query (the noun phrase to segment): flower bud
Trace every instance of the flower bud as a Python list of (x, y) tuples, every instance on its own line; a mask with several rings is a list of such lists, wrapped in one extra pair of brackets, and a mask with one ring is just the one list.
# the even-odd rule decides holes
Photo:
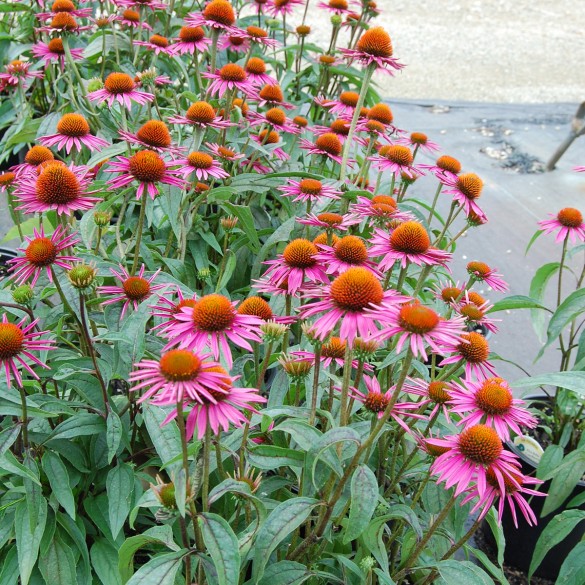
[(150, 484), (150, 488), (156, 497), (163, 506), (168, 509), (175, 509), (176, 507), (175, 486), (172, 482), (168, 483), (162, 483), (159, 477), (157, 477), (157, 485)]
[(281, 25), (281, 21), (278, 19), (266, 19), (266, 25), (270, 28), (275, 29), (280, 27)]
[(269, 343), (274, 343), (280, 341), (288, 330), (288, 326), (272, 321), (268, 321), (261, 324), (260, 327), (263, 337), (264, 342)]
[(238, 218), (236, 217), (229, 216), (221, 219), (221, 224), (223, 228), (226, 232), (232, 231), (236, 226), (238, 222)]
[(354, 353), (355, 358), (361, 361), (368, 361), (374, 358), (376, 352), (379, 347), (378, 342), (373, 340), (368, 340), (358, 337), (357, 336), (354, 340), (352, 349)]
[(372, 556), (366, 556), (360, 561), (359, 565), (362, 570), (366, 573), (369, 573), (376, 565), (377, 564), (375, 560)]
[(93, 283), (97, 274), (97, 270), (94, 265), (81, 263), (74, 266), (67, 272), (67, 276), (72, 286), (79, 290), (85, 289), (91, 286)]
[(24, 284), (13, 289), (11, 293), (13, 299), (16, 303), (24, 305), (28, 303), (33, 299), (34, 295), (34, 291), (29, 284)]
[(301, 361), (293, 359), (288, 356), (282, 356), (277, 359), (287, 374), (291, 379), (291, 381), (298, 383), (308, 376), (312, 367), (312, 363), (308, 361)]
[(296, 29), (297, 34), (301, 37), (304, 37), (310, 34), (311, 30), (310, 26), (306, 25), (299, 25)]
[(93, 78), (89, 80), (87, 88), (89, 92), (93, 92), (101, 89), (104, 87), (103, 82), (101, 79), (97, 78)]
[(197, 276), (199, 280), (205, 280), (211, 277), (211, 270), (208, 268), (200, 268), (202, 269), (198, 270)]
[(95, 225), (101, 228), (109, 226), (112, 216), (111, 212), (103, 212), (97, 211), (93, 213), (93, 218)]
[(335, 27), (337, 27), (341, 25), (342, 21), (342, 17), (340, 15), (334, 14), (336, 15), (332, 15), (330, 20), (332, 25)]

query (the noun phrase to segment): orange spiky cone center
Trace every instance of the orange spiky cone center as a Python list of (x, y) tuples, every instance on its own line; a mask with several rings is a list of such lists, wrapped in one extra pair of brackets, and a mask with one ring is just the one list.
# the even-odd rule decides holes
[(340, 94), (339, 101), (343, 104), (355, 108), (357, 105), (359, 99), (359, 95), (357, 92), (349, 91), (345, 91)]
[(207, 102), (203, 101), (199, 101), (192, 104), (188, 109), (185, 116), (190, 120), (197, 123), (206, 124), (212, 123), (216, 116), (216, 113), (213, 107)]
[(408, 221), (399, 225), (390, 235), (390, 241), (393, 248), (403, 253), (418, 254), (423, 254), (430, 248), (430, 238), (425, 228), (420, 223), (412, 221)]
[(276, 144), (280, 141), (280, 137), (277, 131), (268, 131), (268, 129), (264, 129), (266, 130), (262, 130), (258, 136), (259, 140), (262, 144)]
[(80, 196), (81, 188), (79, 181), (73, 172), (65, 166), (52, 164), (44, 169), (38, 177), (36, 183), (36, 191), (37, 199), (43, 203), (48, 204), (66, 204), (76, 200)]
[(322, 189), (322, 184), (320, 181), (312, 179), (302, 179), (299, 184), (299, 188), (302, 193), (305, 194), (316, 196), (320, 194)]
[(379, 122), (386, 125), (391, 124), (393, 120), (393, 115), (391, 110), (389, 106), (380, 102), (369, 109), (367, 117), (371, 120)]
[(402, 328), (410, 333), (419, 334), (424, 334), (428, 333), (436, 328), (440, 320), (438, 315), (431, 309), (415, 302), (416, 303), (406, 304), (400, 309), (399, 318), (399, 323)]
[(461, 164), (458, 160), (453, 157), (447, 155), (443, 155), (436, 160), (436, 166), (443, 170), (450, 172), (457, 175), (461, 172)]
[(317, 137), (315, 142), (315, 146), (326, 153), (335, 156), (339, 156), (342, 151), (342, 145), (339, 139), (336, 134), (332, 133), (326, 133)]
[(27, 247), (25, 251), (25, 256), (29, 262), (35, 266), (40, 267), (48, 266), (53, 263), (57, 255), (57, 248), (50, 238), (44, 237), (40, 237), (32, 240)]
[(427, 135), (421, 132), (413, 132), (410, 136), (410, 140), (412, 144), (419, 145), (424, 145), (428, 142), (428, 138)]
[(444, 382), (440, 381), (433, 381), (429, 383), (428, 390), (428, 395), (430, 399), (434, 402), (438, 404), (444, 404), (448, 402), (451, 398), (451, 397), (448, 391), (448, 384)]
[(375, 392), (370, 392), (365, 396), (364, 403), (364, 407), (368, 410), (375, 413), (379, 413), (384, 411), (389, 404), (390, 398), (381, 393)]
[(328, 212), (318, 214), (317, 219), (327, 224), (332, 228), (333, 228), (341, 224), (343, 220), (343, 216), (339, 214)]
[(234, 11), (232, 5), (228, 2), (224, 0), (212, 0), (205, 8), (203, 11), (203, 15), (205, 18), (226, 26), (232, 26), (236, 20)]
[(408, 147), (401, 145), (385, 145), (380, 148), (379, 154), (388, 160), (402, 166), (411, 166), (413, 162), (413, 156), (412, 152)]
[(202, 152), (191, 152), (187, 157), (189, 164), (193, 167), (197, 169), (210, 169), (213, 165), (213, 158), (209, 154)]
[(279, 108), (273, 108), (268, 110), (265, 115), (267, 120), (272, 124), (283, 125), (286, 121), (286, 116), (284, 112)]
[(370, 270), (362, 267), (352, 267), (335, 279), (331, 286), (331, 296), (336, 305), (342, 309), (350, 311), (361, 311), (371, 305), (379, 304), (383, 298), (383, 289), (380, 283)]
[(360, 237), (349, 235), (342, 238), (334, 245), (335, 255), (338, 259), (348, 264), (361, 265), (368, 259), (367, 249)]
[(185, 26), (180, 29), (179, 33), (179, 37), (182, 42), (191, 43), (195, 43), (200, 41), (204, 38), (205, 34), (203, 28), (198, 26), (194, 27)]
[(256, 316), (266, 321), (273, 319), (274, 315), (268, 303), (260, 297), (256, 296), (252, 296), (244, 300), (240, 305), (237, 312), (240, 314)]
[(76, 30), (78, 26), (77, 22), (73, 16), (67, 12), (58, 12), (51, 21), (51, 28), (60, 29), (69, 31)]
[(466, 173), (459, 176), (457, 180), (457, 188), (469, 199), (475, 200), (480, 197), (483, 187), (483, 182), (475, 173)]
[(392, 43), (389, 34), (381, 27), (373, 27), (363, 33), (357, 44), (357, 50), (372, 56), (386, 58), (391, 57), (393, 53)]
[(135, 84), (132, 78), (128, 75), (124, 73), (115, 72), (108, 75), (104, 82), (104, 86), (107, 91), (112, 94), (122, 94), (131, 92), (135, 88)]
[(167, 48), (169, 45), (169, 40), (165, 37), (157, 34), (150, 36), (150, 43), (155, 45), (155, 46), (163, 48)]
[(138, 130), (136, 135), (141, 141), (150, 146), (161, 148), (166, 148), (170, 146), (171, 142), (171, 137), (168, 128), (164, 122), (156, 120), (152, 120), (147, 122)]
[(52, 5), (52, 12), (56, 13), (61, 12), (71, 12), (76, 9), (74, 3), (70, 0), (55, 0)]
[(223, 81), (238, 82), (242, 82), (246, 80), (247, 75), (244, 69), (240, 66), (232, 63), (228, 63), (221, 68), (219, 72), (219, 76)]
[[(502, 474), (503, 481), (506, 493), (508, 494), (512, 494), (520, 490), (524, 482), (521, 471), (518, 468), (516, 472), (512, 472), (508, 470), (505, 474)], [(497, 476), (492, 467), (488, 467), (486, 470), (486, 481), (490, 486), (499, 491), (501, 488)], [(515, 480), (516, 484), (511, 480)]]
[(138, 152), (130, 158), (129, 165), (130, 172), (137, 181), (148, 183), (152, 183), (160, 181), (165, 176), (166, 168), (164, 161), (157, 153), (148, 150)]
[(250, 58), (246, 67), (246, 72), (256, 75), (261, 75), (266, 73), (266, 66), (264, 60), (258, 57)]
[(8, 360), (13, 358), (21, 352), (23, 348), (25, 336), (22, 330), (16, 325), (12, 323), (0, 323), (0, 360)]
[(481, 386), (475, 395), (475, 402), (478, 408), (489, 415), (504, 415), (509, 412), (513, 404), (513, 397), (509, 388), (502, 378), (489, 378), (483, 382)]
[(462, 454), (468, 459), (476, 463), (483, 465), (491, 465), (498, 459), (503, 450), (502, 442), (493, 428), (483, 425), (475, 425), (461, 432), (458, 439), (459, 447)]
[(201, 298), (196, 304), (193, 310), (193, 321), (196, 327), (205, 331), (212, 332), (222, 331), (229, 328), (232, 324), (236, 316), (236, 312), (232, 304), (227, 297), (219, 294), (209, 294)]
[(462, 335), (463, 340), (458, 346), (459, 351), (466, 361), (473, 363), (481, 363), (487, 361), (489, 354), (489, 346), (487, 341), (481, 334), (474, 332), (470, 332)]
[(150, 284), (146, 279), (136, 276), (132, 276), (123, 281), (122, 287), (127, 297), (131, 300), (139, 302), (147, 298), (150, 292)]
[(291, 267), (304, 269), (313, 266), (316, 262), (314, 255), (318, 253), (318, 251), (314, 244), (308, 240), (300, 238), (289, 243), (285, 248), (283, 252), (283, 257), (286, 263)]
[(123, 18), (126, 20), (134, 23), (134, 22), (138, 23), (140, 19), (140, 16), (138, 12), (130, 9), (128, 9), (123, 11)]
[(82, 115), (74, 113), (67, 113), (69, 114), (64, 114), (57, 124), (57, 131), (61, 134), (73, 137), (82, 137), (88, 135), (90, 132), (90, 128), (88, 123)]
[(329, 341), (322, 346), (321, 354), (323, 358), (343, 359), (345, 355), (346, 346), (346, 342), (338, 337), (331, 337)]
[(25, 162), (31, 165), (37, 166), (43, 162), (50, 161), (54, 160), (54, 155), (47, 147), (36, 145), (31, 147), (25, 156)]
[(170, 350), (162, 356), (159, 363), (160, 371), (166, 379), (173, 382), (194, 380), (197, 376), (200, 370), (202, 362), (198, 356), (191, 351), (182, 349)]
[(582, 225), (583, 221), (583, 217), (580, 211), (574, 208), (563, 208), (557, 215), (557, 219), (563, 226), (571, 228), (576, 228)]
[(263, 100), (268, 102), (272, 102), (279, 103), (284, 101), (284, 96), (282, 90), (279, 85), (274, 85), (268, 84), (263, 87), (259, 93), (259, 97)]

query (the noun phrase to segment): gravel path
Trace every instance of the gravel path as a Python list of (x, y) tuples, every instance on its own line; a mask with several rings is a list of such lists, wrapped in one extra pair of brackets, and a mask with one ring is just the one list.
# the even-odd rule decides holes
[[(450, 2), (431, 0), (375, 0), (383, 12), (376, 21), (391, 34), (396, 56), (408, 66), (394, 78), (380, 74), (376, 80), (385, 98), (431, 99), (518, 103), (579, 102), (585, 100), (585, 13), (583, 0), (564, 0), (556, 2), (541, 0), (454, 0)], [(310, 40), (324, 45), (329, 40), (330, 24), (323, 12), (311, 6), (307, 23), (313, 26), (316, 34)], [(317, 0), (310, 1), (316, 6)]]

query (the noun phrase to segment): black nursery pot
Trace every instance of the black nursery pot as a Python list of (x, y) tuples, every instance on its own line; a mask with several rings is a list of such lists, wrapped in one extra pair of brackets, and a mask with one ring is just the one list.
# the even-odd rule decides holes
[[(529, 503), (539, 522), (534, 526), (528, 525), (521, 513), (517, 509), (518, 528), (516, 528), (508, 506), (505, 506), (502, 518), (502, 527), (506, 542), (504, 557), (505, 563), (527, 573), (529, 569), (536, 544), (546, 526), (553, 518), (564, 510), (563, 506), (541, 519), (541, 513), (546, 497), (531, 497)], [(557, 579), (561, 566), (569, 553), (581, 540), (585, 534), (585, 522), (581, 522), (565, 539), (550, 549), (534, 575), (555, 581)], [(506, 443), (506, 448), (516, 454), (520, 460), (523, 474), (535, 476), (536, 465), (529, 459), (513, 443)], [(573, 498), (585, 492), (585, 482), (580, 481), (565, 502), (569, 502)], [(483, 531), (486, 538), (495, 548), (495, 544), (490, 527), (484, 524)], [(547, 481), (537, 489), (547, 494), (551, 481)], [(527, 400), (538, 398), (542, 400), (542, 396), (530, 396)], [(585, 503), (578, 508), (585, 511)]]
[(17, 257), (18, 255), (16, 251), (10, 248), (0, 246), (0, 279), (6, 276), (8, 272), (10, 266), (8, 263), (9, 260)]

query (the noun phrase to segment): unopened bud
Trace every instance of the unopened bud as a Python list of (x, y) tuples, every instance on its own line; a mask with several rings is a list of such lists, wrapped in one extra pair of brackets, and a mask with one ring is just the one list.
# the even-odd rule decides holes
[(330, 20), (332, 25), (335, 27), (337, 27), (341, 25), (342, 21), (342, 17), (340, 15), (334, 14), (336, 15), (332, 15)]
[(236, 226), (238, 222), (238, 218), (229, 216), (230, 217), (225, 217), (220, 220), (223, 228), (226, 232), (232, 231)]
[(104, 85), (102, 80), (98, 78), (93, 78), (89, 80), (87, 88), (88, 92), (93, 92), (101, 89), (105, 86)]
[(267, 343), (274, 343), (280, 341), (288, 330), (288, 326), (283, 324), (272, 321), (268, 321), (261, 324), (260, 329), (263, 335), (263, 340)]
[(288, 356), (282, 356), (277, 359), (293, 382), (300, 382), (308, 376), (312, 367), (312, 363), (309, 361), (301, 361), (291, 358)]
[(12, 289), (12, 298), (16, 303), (24, 305), (28, 303), (33, 299), (34, 295), (34, 291), (29, 284), (25, 284)]
[(112, 216), (111, 212), (103, 212), (97, 211), (93, 213), (93, 218), (95, 225), (101, 228), (109, 226)]
[(74, 266), (67, 272), (67, 276), (72, 286), (80, 290), (90, 287), (93, 283), (97, 274), (97, 270), (94, 265), (81, 263)]

